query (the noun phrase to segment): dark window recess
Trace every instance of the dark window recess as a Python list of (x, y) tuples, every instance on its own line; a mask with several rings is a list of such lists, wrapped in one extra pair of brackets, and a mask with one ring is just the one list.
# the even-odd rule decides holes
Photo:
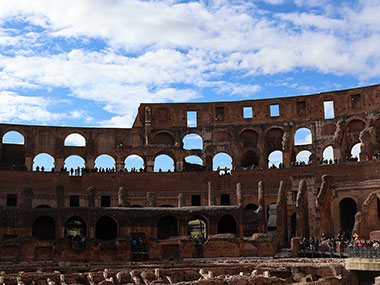
[(361, 106), (361, 98), (360, 94), (355, 94), (351, 96), (352, 109), (353, 108), (360, 108)]
[(165, 121), (166, 121), (168, 120), (167, 116), (168, 118), (167, 113), (167, 109), (165, 108), (159, 108), (158, 113), (158, 120), (162, 122)]
[(201, 206), (201, 195), (192, 195), (191, 198), (191, 205), (194, 206)]
[(224, 108), (225, 107), (216, 107), (215, 112), (216, 110), (216, 120), (224, 120), (225, 113)]
[(70, 207), (79, 207), (79, 195), (70, 195)]
[(306, 108), (306, 104), (305, 101), (301, 101), (296, 103), (297, 110), (297, 114), (300, 115), (304, 115), (305, 113)]
[(17, 195), (15, 194), (7, 194), (7, 206), (11, 207), (16, 206), (17, 206)]
[(221, 205), (230, 205), (230, 195), (228, 194), (221, 194), (220, 198), (221, 200)]
[(101, 196), (101, 207), (111, 207), (111, 198), (108, 194), (107, 196)]

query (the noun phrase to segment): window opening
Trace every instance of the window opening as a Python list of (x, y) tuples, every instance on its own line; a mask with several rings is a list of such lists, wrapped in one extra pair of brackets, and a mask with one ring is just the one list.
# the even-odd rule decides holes
[(70, 207), (79, 207), (79, 195), (70, 195)]
[(324, 101), (324, 118), (327, 119), (333, 119), (334, 117), (334, 102), (332, 101)]
[(194, 128), (197, 127), (197, 112), (195, 111), (188, 111), (187, 114), (187, 127), (191, 128), (194, 127)]
[(101, 196), (101, 207), (111, 207), (111, 197), (108, 195), (103, 195), (105, 196)]
[(230, 195), (228, 194), (221, 194), (220, 198), (221, 200), (221, 205), (230, 205)]
[(215, 112), (216, 110), (216, 120), (220, 120), (218, 121), (224, 120), (225, 113), (224, 108), (225, 107), (216, 107)]
[(201, 195), (192, 195), (191, 198), (191, 205), (194, 206), (201, 206)]
[(250, 105), (249, 107), (243, 107), (243, 117), (244, 119), (248, 119), (253, 117), (253, 109)]
[(13, 207), (17, 206), (17, 195), (15, 194), (7, 194), (7, 206), (9, 207)]
[(274, 105), (270, 105), (270, 117), (276, 117), (280, 116), (279, 104), (272, 104)]

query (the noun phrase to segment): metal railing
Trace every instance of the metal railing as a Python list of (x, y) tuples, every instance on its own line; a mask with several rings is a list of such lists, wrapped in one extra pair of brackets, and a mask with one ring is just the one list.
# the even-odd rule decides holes
[(380, 258), (380, 248), (378, 247), (362, 247), (362, 248), (358, 246), (349, 246), (348, 249), (348, 254), (350, 258)]

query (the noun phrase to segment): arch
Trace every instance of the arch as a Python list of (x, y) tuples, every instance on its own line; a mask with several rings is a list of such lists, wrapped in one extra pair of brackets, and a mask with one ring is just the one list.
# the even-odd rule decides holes
[(159, 171), (168, 172), (174, 172), (174, 160), (170, 156), (165, 154), (157, 155), (154, 161), (154, 172), (161, 172)]
[(265, 140), (267, 153), (270, 153), (276, 150), (282, 150), (282, 140), (284, 132), (281, 128), (277, 127), (276, 127), (269, 129), (266, 133)]
[(109, 216), (103, 216), (97, 221), (96, 226), (96, 235), (95, 235), (97, 239), (106, 240), (112, 240), (116, 239), (118, 231), (118, 225), (114, 218), (113, 218)]
[(354, 226), (355, 220), (355, 215), (357, 211), (357, 206), (355, 201), (351, 198), (346, 198), (342, 199), (339, 204), (340, 215), (341, 229), (341, 230), (351, 232)]
[[(64, 162), (64, 166), (70, 174), (75, 175), (77, 176), (81, 174), (75, 172), (79, 169), (85, 168), (85, 160), (81, 157), (77, 155), (72, 155), (68, 157), (67, 157)], [(73, 169), (73, 172), (71, 172), (71, 169)]]
[(301, 151), (297, 154), (296, 158), (296, 162), (302, 164), (307, 164), (305, 165), (309, 164), (310, 156), (313, 154), (310, 151), (306, 150), (302, 151)]
[(222, 152), (220, 152), (213, 157), (213, 170), (217, 170), (219, 168), (225, 168), (232, 169), (232, 160), (231, 156), (226, 153)]
[(56, 223), (54, 219), (48, 216), (40, 216), (33, 222), (32, 227), (32, 236), (39, 240), (54, 240), (56, 236)]
[(100, 169), (100, 168), (105, 169), (115, 169), (115, 159), (111, 156), (106, 154), (102, 154), (97, 157), (94, 162), (95, 162), (95, 168)]
[(293, 213), (291, 216), (291, 237), (295, 237), (296, 235), (296, 213)]
[(51, 208), (51, 206), (44, 204), (42, 204), (37, 206), (34, 208), (43, 209)]
[(70, 237), (74, 238), (81, 237), (79, 238), (87, 237), (87, 226), (85, 220), (78, 216), (73, 216), (66, 221), (65, 226), (65, 236), (66, 238), (70, 238)]
[(268, 232), (275, 232), (277, 229), (277, 203), (272, 203), (268, 205), (267, 210), (267, 228)]
[(278, 150), (270, 153), (268, 157), (268, 168), (277, 167), (281, 167), (283, 164), (283, 152)]
[(258, 205), (254, 204), (255, 203), (252, 203), (248, 204), (243, 208), (247, 210), (252, 210), (256, 211), (258, 209)]
[(333, 147), (330, 145), (331, 146), (327, 146), (323, 151), (323, 160), (324, 160), (331, 161), (329, 160), (333, 161), (334, 159)]
[(312, 134), (310, 129), (303, 127), (296, 130), (294, 137), (294, 145), (307, 145), (312, 144)]
[(67, 136), (64, 141), (64, 146), (85, 147), (86, 145), (86, 140), (81, 134), (77, 133), (72, 133)]
[(194, 164), (203, 165), (203, 161), (202, 160), (199, 156), (193, 155), (185, 157), (185, 161), (188, 163)]
[(174, 145), (175, 143), (175, 141), (174, 136), (167, 132), (160, 132), (153, 135), (153, 137), (151, 143), (152, 144), (159, 144), (170, 145)]
[(237, 230), (237, 226), (235, 218), (234, 218), (230, 215), (223, 215), (219, 220), (217, 226), (217, 230), (218, 234), (227, 233), (229, 233), (236, 234)]
[(357, 157), (357, 161), (360, 161), (361, 145), (361, 143), (356, 143), (351, 149), (351, 154), (352, 158), (356, 159)]
[(203, 148), (203, 140), (201, 136), (195, 133), (190, 133), (185, 136), (182, 141), (183, 143), (183, 148), (187, 150), (192, 150), (197, 149), (202, 150)]
[(241, 154), (241, 159), (240, 164), (241, 162), (241, 167), (253, 167), (253, 168), (259, 165), (259, 157), (255, 151), (253, 150), (248, 150)]
[(259, 136), (258, 136), (257, 132), (251, 129), (248, 129), (244, 130), (240, 133), (239, 138), (242, 144), (243, 144), (243, 148), (248, 147), (256, 147), (257, 145)]
[(16, 131), (9, 131), (3, 135), (2, 139), (2, 143), (9, 144), (17, 144), (24, 145), (25, 143), (24, 136), (20, 133)]
[(131, 155), (129, 155), (124, 161), (125, 169), (127, 169), (129, 171), (140, 171), (145, 169), (144, 159), (141, 156), (133, 154)]
[(33, 171), (37, 171), (35, 170), (42, 171), (54, 171), (55, 167), (55, 161), (53, 157), (50, 154), (46, 153), (41, 153), (37, 155), (36, 155), (33, 160)]
[(365, 122), (364, 122), (360, 119), (352, 119), (352, 120), (348, 122), (347, 127), (347, 132), (350, 134), (354, 134), (359, 135), (359, 134), (365, 127)]
[(200, 237), (204, 242), (207, 238), (207, 220), (202, 216), (195, 216), (188, 220), (188, 233), (193, 239), (195, 235), (196, 236)]
[(165, 216), (160, 219), (157, 224), (157, 238), (160, 239), (168, 239), (172, 236), (178, 236), (178, 222), (176, 218), (172, 216)]

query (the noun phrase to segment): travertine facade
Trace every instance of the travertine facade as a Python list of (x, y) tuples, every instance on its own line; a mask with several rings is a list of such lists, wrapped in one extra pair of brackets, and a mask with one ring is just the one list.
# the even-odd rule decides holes
[[(149, 259), (190, 257), (199, 255), (189, 235), (189, 220), (204, 220), (208, 238), (201, 254), (240, 256), (248, 252), (253, 255), (263, 252), (261, 248), (265, 243), (242, 237), (269, 231), (273, 234), (277, 229), (269, 226), (268, 208), (270, 204), (279, 204), (277, 211), (281, 222), (276, 236), (266, 252), (272, 252), (276, 245), (285, 246), (295, 234), (318, 236), (323, 232), (329, 235), (337, 234), (341, 230), (358, 230), (361, 236), (368, 237), (370, 232), (380, 228), (380, 159), (375, 158), (380, 151), (380, 85), (297, 97), (231, 102), (166, 104), (141, 104), (133, 127), (129, 129), (56, 127), (0, 124), (1, 137), (10, 131), (18, 131), (24, 138), (24, 144), (2, 143), (0, 155), (0, 237), (2, 237), (3, 260), (45, 259), (66, 260), (130, 259), (134, 240), (143, 237)], [(54, 158), (55, 172), (33, 171), (33, 160), (39, 153), (47, 153)], [(71, 229), (78, 229), (86, 240), (81, 255), (70, 249), (66, 238)], [(86, 168), (73, 175), (63, 170), (65, 158), (76, 154), (84, 159)], [(115, 160), (115, 171), (94, 172), (96, 158), (106, 153)], [(173, 159), (174, 168), (173, 172), (154, 172), (155, 158), (164, 153)], [(144, 170), (140, 172), (125, 172), (125, 159), (131, 155), (138, 155), (144, 160)], [(212, 171), (216, 168), (214, 158), (220, 152), (228, 154), (232, 161), (232, 171)], [(198, 134), (203, 141), (200, 149), (185, 149), (183, 140), (189, 134)], [(275, 151), (281, 151), (283, 160), (283, 168), (268, 169), (268, 156)], [(85, 146), (65, 146), (65, 139), (75, 132), (85, 138)], [(311, 143), (295, 143), (295, 133), (301, 128), (310, 129)], [(320, 164), (324, 150), (331, 145), (336, 163)], [(297, 154), (306, 150), (310, 152), (309, 165), (296, 165)], [(361, 145), (360, 161), (346, 161), (357, 142)], [(186, 163), (187, 156), (198, 156), (203, 162), (202, 166)], [(325, 105), (333, 108), (333, 115), (326, 119), (327, 112)], [(223, 244), (230, 249), (215, 251), (215, 246)], [(193, 113), (196, 121), (189, 120)], [(234, 235), (216, 236), (221, 233)], [(364, 220), (363, 215), (373, 217)]]

